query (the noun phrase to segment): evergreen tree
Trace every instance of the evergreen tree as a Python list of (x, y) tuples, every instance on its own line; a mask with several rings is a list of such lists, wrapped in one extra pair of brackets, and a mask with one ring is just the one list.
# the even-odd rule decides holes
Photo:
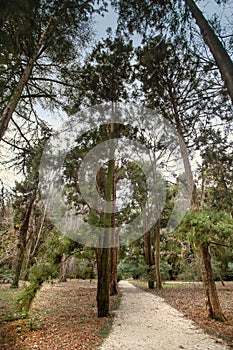
[(98, 11), (94, 0), (79, 2), (68, 0), (61, 3), (55, 0), (47, 2), (42, 1), (18, 0), (14, 0), (16, 7), (19, 11), (12, 10), (12, 4), (8, 2), (4, 4), (4, 9), (1, 19), (3, 25), (0, 34), (1, 57), (0, 68), (2, 74), (1, 87), (1, 91), (2, 98), (1, 105), (0, 128), (0, 140), (2, 139), (15, 112), (20, 101), (27, 101), (30, 105), (36, 99), (42, 99), (59, 104), (62, 102), (55, 98), (56, 83), (61, 86), (66, 84), (64, 80), (62, 81), (60, 72), (62, 68), (67, 66), (80, 55), (77, 44), (82, 44), (86, 42), (90, 36), (90, 19), (92, 14), (96, 11)]
[(195, 20), (201, 32), (203, 39), (208, 46), (215, 60), (227, 89), (229, 95), (233, 102), (233, 63), (229, 55), (211, 26), (198, 7), (195, 1), (191, 0), (177, 1), (170, 0), (162, 1), (158, 0), (144, 1), (132, 1), (128, 3), (123, 0), (113, 0), (112, 2), (119, 14), (120, 29), (133, 33), (135, 30), (147, 37), (148, 31), (152, 31), (153, 34), (166, 33), (169, 27), (170, 33), (178, 33), (183, 36), (186, 31), (185, 24), (189, 18), (188, 14), (191, 13)]

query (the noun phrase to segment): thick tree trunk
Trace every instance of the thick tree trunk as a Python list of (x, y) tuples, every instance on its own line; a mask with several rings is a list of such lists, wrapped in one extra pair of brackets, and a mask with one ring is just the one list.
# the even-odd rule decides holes
[(202, 277), (204, 291), (205, 301), (205, 305), (207, 316), (213, 319), (215, 319), (219, 321), (225, 321), (226, 319), (221, 308), (214, 279), (213, 274), (211, 263), (211, 256), (209, 250), (209, 245), (207, 244), (202, 244), (204, 245), (200, 245), (200, 262)]
[(34, 65), (36, 61), (41, 49), (44, 44), (47, 35), (49, 30), (52, 23), (55, 12), (54, 13), (50, 18), (46, 27), (39, 40), (36, 48), (33, 54), (24, 70), (20, 79), (15, 89), (12, 94), (10, 99), (6, 106), (3, 110), (0, 116), (0, 141), (1, 141), (8, 127), (9, 123), (16, 108), (21, 97), (21, 95), (29, 79)]
[(224, 48), (222, 44), (205, 18), (193, 0), (185, 0), (186, 4), (190, 10), (196, 22), (199, 27), (204, 40), (210, 49), (212, 53), (218, 67), (220, 71), (222, 78), (225, 83), (227, 89), (233, 104), (233, 63), (230, 57)]
[(155, 258), (156, 274), (156, 289), (162, 290), (162, 281), (160, 269), (160, 223), (159, 221), (155, 224), (154, 229), (155, 234), (156, 250)]
[[(104, 220), (106, 227), (105, 234), (103, 240), (103, 248), (99, 250), (100, 256), (97, 260), (99, 261), (98, 266), (98, 276), (97, 297), (98, 317), (107, 317), (109, 313), (110, 289), (110, 253), (111, 249), (110, 247), (111, 243), (112, 233), (114, 236), (115, 228), (112, 229), (112, 212), (115, 206), (114, 201), (114, 170), (115, 166), (114, 153), (115, 152), (113, 143), (111, 144), (109, 152), (109, 157), (107, 177), (106, 198), (106, 210), (104, 216)], [(113, 103), (112, 110), (112, 118), (110, 132), (110, 139), (113, 139), (114, 125), (114, 118), (115, 112)]]
[[(99, 258), (98, 271), (98, 275), (97, 296), (98, 317), (107, 317), (109, 313), (109, 309), (110, 291), (109, 293), (110, 285), (110, 248), (102, 248), (101, 250), (101, 254)], [(97, 251), (100, 253), (100, 250)]]

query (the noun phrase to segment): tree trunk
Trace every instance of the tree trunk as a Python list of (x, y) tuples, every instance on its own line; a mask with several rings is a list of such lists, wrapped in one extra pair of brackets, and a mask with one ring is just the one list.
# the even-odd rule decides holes
[(15, 262), (15, 275), (12, 282), (11, 287), (12, 288), (18, 288), (19, 284), (19, 280), (23, 263), (27, 241), (27, 235), (31, 217), (36, 197), (37, 190), (36, 189), (31, 197), (27, 210), (24, 221), (19, 229), (15, 229), (17, 230), (18, 241), (16, 249), (17, 249), (16, 257)]
[(118, 247), (112, 247), (111, 250), (111, 273), (110, 290), (110, 295), (117, 295), (119, 291), (118, 290), (117, 272), (118, 258)]
[(66, 256), (64, 253), (62, 256), (60, 268), (59, 275), (59, 282), (65, 282), (67, 281), (68, 271), (68, 267), (69, 267), (67, 262), (67, 258), (68, 259), (70, 255)]
[[(99, 258), (98, 271), (98, 275), (97, 296), (98, 317), (107, 317), (109, 313), (109, 309), (110, 291), (109, 293), (110, 285), (110, 248), (102, 248), (101, 250), (101, 254)], [(100, 250), (98, 250), (98, 253), (100, 253)]]
[(199, 246), (200, 250), (200, 262), (202, 277), (204, 291), (205, 301), (205, 305), (207, 316), (218, 321), (225, 321), (226, 319), (221, 308), (214, 279), (213, 274), (211, 263), (211, 256), (209, 250), (209, 245), (207, 244), (203, 244)]
[[(20, 240), (17, 244), (16, 250), (17, 248), (17, 250), (15, 258), (14, 267), (15, 271), (13, 279), (10, 287), (13, 288), (18, 288), (19, 286), (19, 281), (22, 268), (24, 257), (24, 252), (25, 248), (24, 244), (21, 239)], [(19, 236), (20, 239), (20, 233), (18, 236)]]
[(233, 63), (230, 57), (224, 48), (222, 44), (205, 18), (193, 0), (185, 0), (186, 4), (190, 10), (196, 22), (200, 29), (202, 36), (204, 40), (208, 46), (215, 60), (227, 89), (233, 104)]
[(3, 110), (0, 116), (0, 141), (1, 141), (8, 127), (9, 123), (16, 108), (21, 97), (21, 95), (29, 79), (34, 65), (42, 47), (45, 41), (49, 30), (53, 20), (55, 12), (54, 12), (52, 16), (50, 18), (44, 31), (41, 36), (39, 40), (36, 48), (33, 54), (24, 70), (20, 79), (16, 87), (11, 96), (9, 101), (6, 106)]
[[(214, 281), (211, 263), (211, 258), (209, 252), (208, 247), (202, 246), (200, 247), (201, 267), (202, 277), (205, 296), (206, 305), (206, 309), (209, 316), (216, 319), (223, 321), (225, 317), (222, 312), (218, 298), (216, 287)], [(180, 141), (180, 147), (184, 166), (185, 170), (185, 174), (188, 186), (187, 193), (190, 198), (191, 196), (191, 209), (197, 211), (200, 209), (196, 193), (196, 188), (194, 184), (191, 166), (187, 149), (185, 143), (182, 127), (179, 116), (179, 113), (175, 101), (174, 96), (170, 90), (170, 96), (173, 107), (176, 125), (177, 131), (179, 135)], [(191, 4), (195, 6), (194, 1), (186, 0), (187, 5)], [(200, 13), (202, 15), (200, 11), (198, 10)]]
[(110, 295), (116, 295), (119, 293), (118, 288), (117, 270), (118, 264), (118, 235), (115, 225), (116, 227), (116, 218), (115, 214), (116, 208), (116, 185), (117, 181), (115, 167), (115, 161), (114, 163), (113, 184), (112, 194), (113, 198), (112, 222), (112, 227), (111, 256), (110, 260), (111, 268), (110, 292)]
[(154, 228), (155, 235), (156, 249), (155, 259), (156, 273), (156, 289), (162, 290), (162, 281), (160, 269), (160, 221), (158, 220), (155, 225)]
[(150, 289), (154, 289), (155, 275), (154, 267), (155, 267), (154, 253), (152, 245), (151, 235), (151, 231), (148, 231), (144, 236), (144, 253), (145, 261), (147, 265), (147, 270), (148, 288)]
[[(103, 249), (98, 250), (100, 257), (96, 260), (99, 261), (98, 266), (98, 276), (97, 297), (98, 317), (107, 317), (109, 313), (110, 286), (110, 247), (112, 235), (114, 235), (115, 227), (112, 228), (112, 212), (115, 205), (114, 202), (114, 173), (115, 163), (114, 156), (115, 152), (113, 143), (111, 144), (109, 152), (109, 157), (107, 177), (106, 198), (106, 210), (104, 216), (104, 220), (106, 228), (103, 240)], [(112, 108), (112, 119), (110, 129), (110, 139), (113, 139), (114, 127), (114, 118), (115, 112), (113, 103)]]

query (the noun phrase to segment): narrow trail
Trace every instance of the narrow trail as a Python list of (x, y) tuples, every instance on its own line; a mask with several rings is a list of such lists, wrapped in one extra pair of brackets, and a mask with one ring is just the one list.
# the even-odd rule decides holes
[(181, 349), (192, 350), (223, 350), (229, 349), (222, 340), (208, 335), (191, 321), (184, 317), (184, 315), (166, 303), (162, 298), (143, 291), (135, 287), (127, 281), (121, 281), (119, 284), (122, 294), (122, 299), (120, 307), (116, 314), (114, 321), (112, 330), (109, 336), (101, 346), (99, 350), (112, 350), (116, 349), (129, 350), (177, 350)]

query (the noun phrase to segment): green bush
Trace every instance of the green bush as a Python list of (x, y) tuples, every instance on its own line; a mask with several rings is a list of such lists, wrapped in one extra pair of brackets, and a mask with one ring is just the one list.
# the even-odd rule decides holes
[(181, 271), (178, 276), (178, 279), (184, 281), (194, 282), (202, 280), (201, 279), (201, 274), (200, 269), (199, 262), (197, 259), (193, 259), (191, 262), (183, 261), (181, 264)]
[(14, 271), (10, 269), (8, 269), (0, 268), (0, 280), (4, 280), (10, 283), (12, 283), (14, 275)]
[(121, 261), (118, 266), (118, 273), (121, 278), (121, 279), (128, 278), (138, 279), (141, 278), (146, 278), (147, 274), (147, 270), (146, 265), (142, 256), (140, 256), (136, 259), (128, 259), (128, 258)]
[(169, 272), (171, 269), (172, 268), (170, 264), (166, 261), (161, 260), (160, 269), (161, 277), (162, 281), (168, 280), (170, 279)]

